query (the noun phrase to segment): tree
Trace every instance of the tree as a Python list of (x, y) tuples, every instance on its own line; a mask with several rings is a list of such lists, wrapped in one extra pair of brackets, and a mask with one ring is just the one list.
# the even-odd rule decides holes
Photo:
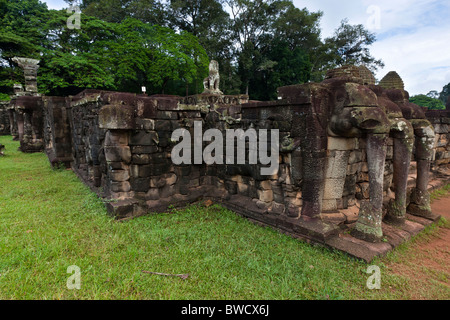
[(295, 7), (291, 1), (283, 1), (278, 4), (280, 11), (278, 18), (273, 22), (274, 35), (274, 39), (283, 40), (288, 44), (290, 49), (294, 50), (299, 47), (308, 52), (312, 52), (316, 48), (321, 45), (321, 41), (320, 36), (321, 32), (320, 25), (320, 20), (323, 15), (322, 11), (316, 12), (309, 12), (306, 8), (300, 9)]
[(439, 93), (435, 90), (430, 91), (428, 94), (427, 92), (427, 96), (433, 99), (438, 99), (439, 97)]
[[(315, 49), (321, 44), (319, 23), (322, 12), (312, 13), (305, 9), (300, 10), (293, 5), (292, 1), (286, 0), (273, 0), (269, 1), (253, 0), (229, 0), (225, 3), (229, 6), (233, 23), (232, 28), (235, 52), (237, 59), (238, 73), (242, 83), (241, 89), (255, 98), (261, 99), (265, 97), (276, 98), (276, 85), (280, 86), (309, 81), (312, 67), (310, 62), (315, 53)], [(298, 72), (298, 76), (291, 76), (294, 69)], [(294, 65), (294, 61), (301, 65)]]
[(225, 11), (221, 0), (170, 0), (168, 7), (169, 26), (177, 30), (189, 32), (198, 38), (200, 43), (205, 49), (209, 58), (219, 61), (220, 72), (222, 76), (221, 82), (221, 86), (224, 92), (229, 93), (232, 89), (236, 74), (233, 67), (233, 54), (234, 54), (230, 29), (231, 23), (229, 14)]
[(289, 84), (298, 84), (307, 82), (310, 77), (310, 72), (311, 66), (308, 53), (300, 47), (296, 47), (292, 50), (288, 41), (283, 39), (277, 39), (272, 42), (264, 61), (260, 63), (254, 78), (250, 83), (250, 89), (252, 93), (252, 98), (258, 100), (277, 100), (277, 88)]
[(375, 34), (370, 32), (361, 25), (350, 25), (347, 19), (343, 19), (339, 27), (335, 31), (333, 36), (325, 39), (323, 45), (318, 48), (316, 58), (313, 64), (314, 81), (322, 81), (326, 70), (342, 66), (347, 64), (358, 65), (364, 65), (374, 72), (380, 68), (384, 67), (382, 60), (378, 60), (370, 54), (369, 46), (373, 44), (376, 40)]
[(417, 95), (410, 97), (410, 102), (411, 102), (423, 107), (426, 107), (432, 110), (444, 110), (445, 106), (443, 102), (438, 99), (430, 97), (431, 96), (420, 94), (422, 95)]
[(6, 94), (13, 94), (13, 84), (17, 82), (23, 82), (23, 71), (15, 65), (11, 58), (17, 56), (26, 56), (32, 58), (39, 58), (42, 44), (45, 39), (46, 33), (42, 23), (44, 16), (48, 9), (46, 5), (37, 0), (20, 0), (14, 1), (0, 0), (0, 15), (3, 19), (0, 19), (0, 91)]
[(166, 92), (166, 88), (169, 81), (181, 81), (186, 85), (203, 80), (207, 74), (209, 61), (205, 51), (199, 44), (197, 39), (191, 34), (184, 32), (179, 34), (168, 28), (146, 24), (136, 19), (126, 19), (119, 27), (120, 38), (110, 44), (111, 60), (115, 62), (113, 68), (118, 86), (121, 90), (134, 91), (144, 85), (154, 92), (173, 93), (175, 92)]
[(144, 22), (152, 24), (165, 25), (167, 21), (167, 12), (166, 7), (160, 0), (64, 0), (71, 5), (79, 5), (84, 14), (95, 17), (108, 22), (120, 23), (121, 22), (128, 18), (134, 18)]
[[(194, 36), (186, 32), (178, 33), (171, 29), (150, 24), (129, 17), (120, 23), (107, 22), (97, 18), (81, 14), (82, 29), (67, 29), (66, 21), (71, 14), (64, 11), (49, 10), (37, 0), (20, 0), (16, 2), (7, 2), (0, 0), (0, 9), (6, 18), (1, 20), (0, 45), (2, 68), (0, 72), (0, 88), (2, 92), (11, 92), (13, 81), (24, 80), (12, 78), (15, 70), (18, 75), (24, 73), (12, 62), (11, 57), (18, 55), (40, 59), (40, 67), (38, 73), (38, 84), (40, 92), (49, 95), (73, 95), (86, 88), (92, 88), (136, 92), (140, 92), (141, 85), (146, 85), (153, 93), (185, 94), (187, 87), (191, 86), (190, 90), (197, 93), (196, 89), (208, 72), (208, 59), (205, 51)], [(28, 21), (35, 22), (31, 26)]]
[(157, 0), (132, 0), (128, 1), (127, 12), (128, 16), (149, 24), (154, 25), (167, 26), (169, 17), (168, 18), (169, 11), (168, 13), (167, 5), (161, 1)]
[(85, 88), (105, 89), (112, 90), (117, 88), (114, 75), (111, 71), (112, 62), (109, 58), (109, 44), (117, 39), (116, 25), (91, 17), (81, 15), (83, 28), (70, 30), (66, 28), (66, 21), (69, 14), (64, 11), (49, 10), (46, 16), (46, 27), (49, 41), (44, 44), (41, 58), (38, 83), (40, 92), (49, 95), (73, 95)]

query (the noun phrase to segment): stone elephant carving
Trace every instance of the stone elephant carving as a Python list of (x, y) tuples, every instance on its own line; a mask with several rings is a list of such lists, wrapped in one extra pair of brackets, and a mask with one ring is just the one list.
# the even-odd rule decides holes
[(371, 242), (381, 241), (382, 237), (384, 171), (388, 137), (394, 138), (394, 152), (393, 157), (394, 169), (393, 180), (396, 198), (391, 199), (388, 205), (387, 218), (394, 223), (401, 223), (405, 221), (408, 201), (407, 194), (407, 184), (411, 157), (415, 143), (418, 166), (418, 176), (417, 185), (413, 192), (408, 209), (410, 213), (421, 215), (431, 214), (427, 189), (429, 167), (434, 138), (433, 128), (419, 107), (408, 102), (408, 93), (401, 88), (390, 88), (382, 85), (375, 85), (375, 79), (366, 67), (345, 66), (328, 72), (325, 80), (319, 84), (306, 84), (302, 89), (307, 88), (312, 110), (306, 120), (302, 145), (303, 167), (304, 177), (302, 189), (303, 202), (301, 218), (305, 220), (320, 219), (322, 208), (322, 198), (324, 190), (324, 175), (326, 159), (327, 141), (330, 137), (363, 138), (366, 142), (366, 146), (369, 181), (369, 200), (362, 201), (357, 222), (351, 233), (356, 237)]

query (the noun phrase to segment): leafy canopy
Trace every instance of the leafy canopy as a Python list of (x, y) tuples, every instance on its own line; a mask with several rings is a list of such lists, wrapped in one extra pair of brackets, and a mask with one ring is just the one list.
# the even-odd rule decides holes
[(436, 98), (433, 98), (427, 95), (419, 94), (421, 95), (417, 95), (410, 97), (410, 102), (411, 102), (423, 107), (427, 107), (432, 110), (442, 110), (446, 109), (444, 103), (440, 100)]

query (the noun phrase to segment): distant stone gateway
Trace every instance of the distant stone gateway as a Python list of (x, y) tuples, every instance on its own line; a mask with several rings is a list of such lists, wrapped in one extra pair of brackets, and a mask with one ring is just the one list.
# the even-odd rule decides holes
[[(299, 84), (278, 88), (278, 101), (249, 101), (248, 95), (224, 95), (220, 90), (219, 64), (211, 60), (209, 77), (204, 80), (204, 93), (183, 97), (177, 96), (136, 94), (89, 89), (70, 97), (40, 96), (35, 89), (38, 62), (21, 58), (15, 60), (24, 70), (26, 76), (25, 91), (19, 83), (10, 102), (0, 106), (0, 121), (14, 139), (19, 140), (22, 152), (46, 152), (52, 165), (64, 164), (105, 201), (108, 212), (118, 219), (135, 217), (154, 212), (164, 212), (170, 206), (181, 206), (201, 200), (215, 201), (259, 224), (270, 226), (293, 236), (346, 252), (355, 257), (369, 261), (388, 252), (439, 219), (430, 209), (430, 188), (450, 181), (450, 109), (435, 112), (412, 104), (401, 77), (395, 72), (390, 72), (377, 85), (374, 76), (367, 67), (347, 65), (328, 71), (325, 80), (319, 83)], [(233, 132), (233, 144), (225, 144), (229, 132)], [(173, 161), (176, 153), (186, 161)], [(199, 126), (206, 135), (195, 135)], [(223, 154), (223, 161), (214, 161)]]

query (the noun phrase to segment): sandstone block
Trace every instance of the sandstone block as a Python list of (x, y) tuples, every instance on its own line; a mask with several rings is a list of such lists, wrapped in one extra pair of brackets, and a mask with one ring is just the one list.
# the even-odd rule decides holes
[(127, 181), (123, 181), (125, 182), (112, 182), (110, 188), (112, 192), (127, 192), (131, 191), (131, 184)]
[(113, 147), (105, 146), (104, 150), (105, 154), (106, 161), (109, 162), (122, 162), (127, 163), (127, 164), (131, 162), (131, 151), (129, 147), (127, 146)]
[(107, 105), (101, 108), (99, 112), (99, 127), (102, 129), (134, 129), (135, 125), (134, 116), (134, 108), (131, 106), (114, 104), (112, 105)]
[(260, 201), (267, 202), (272, 202), (273, 200), (273, 194), (272, 190), (258, 190), (258, 196)]
[(326, 170), (325, 177), (334, 179), (345, 178), (347, 171), (347, 166), (349, 162), (350, 151), (335, 151), (330, 153), (330, 155), (327, 159)]
[(332, 150), (349, 151), (356, 149), (357, 141), (357, 139), (353, 138), (330, 137), (329, 137), (328, 138), (328, 150)]
[(127, 181), (130, 177), (128, 170), (113, 170), (109, 172), (110, 179), (113, 181), (120, 182), (122, 182)]
[(326, 179), (325, 182), (324, 192), (323, 199), (329, 200), (330, 199), (338, 199), (342, 198), (344, 190), (345, 180), (345, 176), (344, 178), (338, 179)]

